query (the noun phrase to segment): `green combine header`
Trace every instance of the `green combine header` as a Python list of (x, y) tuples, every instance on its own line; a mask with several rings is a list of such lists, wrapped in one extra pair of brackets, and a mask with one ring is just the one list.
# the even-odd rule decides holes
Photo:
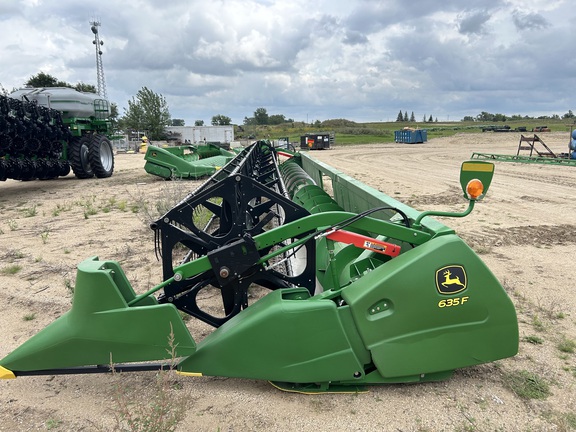
[[(115, 371), (158, 370), (170, 359), (169, 333), (173, 334), (178, 358), (177, 373), (190, 376), (208, 375), (268, 380), (280, 389), (296, 392), (357, 391), (367, 385), (435, 381), (449, 378), (454, 370), (514, 356), (518, 349), (518, 325), (514, 306), (499, 282), (474, 251), (451, 228), (435, 220), (434, 216), (465, 217), (488, 191), (495, 165), (482, 161), (463, 162), (460, 181), (467, 208), (457, 212), (419, 212), (307, 155), (277, 150), (262, 140), (243, 150), (152, 225), (163, 267), (163, 280), (146, 292), (137, 295), (118, 263), (92, 257), (79, 264), (72, 309), (0, 361), (0, 376), (6, 379), (30, 375), (110, 372), (110, 358), (115, 362)], [(213, 332), (201, 340), (194, 338), (178, 312), (211, 325)], [(209, 309), (199, 299), (204, 290), (217, 289), (221, 297), (221, 308)], [(257, 301), (249, 294), (255, 284), (270, 291)]]
[(228, 151), (214, 144), (207, 144), (205, 145), (189, 145), (169, 147), (160, 147), (149, 145), (145, 155), (145, 170), (150, 174), (158, 176), (166, 179), (196, 179), (209, 176), (213, 174), (232, 160), (237, 153)]
[[(576, 129), (570, 132), (569, 153), (556, 153), (551, 150), (539, 136), (535, 134), (531, 137), (521, 135), (516, 155), (496, 154), (480, 152), (473, 152), (471, 159), (532, 164), (558, 165), (569, 166), (576, 166)], [(520, 154), (521, 151), (528, 151), (528, 154)]]

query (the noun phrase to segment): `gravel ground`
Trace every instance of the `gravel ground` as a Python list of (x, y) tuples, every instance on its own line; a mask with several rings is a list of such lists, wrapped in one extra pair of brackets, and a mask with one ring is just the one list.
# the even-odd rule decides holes
[[(170, 379), (168, 394), (171, 407), (181, 407), (184, 414), (177, 431), (335, 431), (567, 431), (576, 429), (576, 355), (569, 342), (576, 342), (576, 302), (573, 272), (576, 253), (576, 202), (573, 198), (576, 181), (576, 167), (498, 163), (489, 194), (466, 219), (439, 219), (455, 230), (475, 249), (505, 287), (517, 308), (521, 340), (517, 357), (457, 371), (451, 379), (438, 383), (370, 387), (370, 393), (308, 396), (280, 392), (264, 381), (211, 377)], [(153, 235), (146, 224), (157, 214), (156, 204), (176, 201), (195, 187), (196, 182), (164, 182), (145, 173), (142, 154), (117, 154), (115, 174), (109, 179), (77, 180), (72, 175), (55, 181), (16, 182), (11, 180), (0, 183), (0, 290), (4, 301), (0, 307), (0, 359), (69, 308), (77, 263), (93, 255), (119, 261), (136, 290), (142, 292), (161, 281), (161, 266), (154, 256)], [(419, 210), (463, 210), (466, 206), (458, 186), (459, 165), (475, 151), (504, 154), (516, 154), (519, 134), (461, 134), (417, 145), (387, 144), (341, 147), (315, 152), (313, 156)], [(136, 374), (28, 377), (0, 382), (0, 431), (72, 431), (113, 430), (118, 409), (118, 387), (125, 394), (119, 399), (143, 407), (157, 395), (155, 372)], [(550, 385), (550, 395), (542, 399), (523, 399), (506, 385), (506, 378), (519, 371), (529, 371)], [(568, 132), (541, 135), (547, 145), (557, 152), (566, 152)], [(210, 331), (209, 327), (189, 321), (194, 338), (200, 339)]]

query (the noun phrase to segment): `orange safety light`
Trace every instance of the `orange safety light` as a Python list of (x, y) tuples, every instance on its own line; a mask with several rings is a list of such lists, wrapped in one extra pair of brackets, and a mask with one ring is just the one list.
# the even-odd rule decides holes
[(469, 199), (474, 200), (478, 199), (482, 194), (484, 190), (484, 187), (482, 182), (478, 179), (472, 179), (467, 183), (466, 190), (467, 195)]

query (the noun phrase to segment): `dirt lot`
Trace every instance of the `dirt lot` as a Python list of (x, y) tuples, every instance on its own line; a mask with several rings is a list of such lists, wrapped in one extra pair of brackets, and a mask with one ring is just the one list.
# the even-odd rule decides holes
[[(174, 405), (186, 409), (177, 431), (338, 431), (576, 431), (576, 285), (574, 277), (576, 250), (576, 167), (497, 163), (494, 180), (488, 196), (467, 219), (440, 219), (453, 228), (478, 252), (507, 290), (517, 308), (520, 327), (520, 352), (515, 358), (457, 371), (452, 379), (440, 383), (371, 387), (369, 394), (305, 396), (280, 392), (264, 381), (205, 377), (176, 379), (168, 393)], [(166, 182), (146, 174), (142, 155), (118, 154), (114, 176), (103, 180), (76, 180), (72, 175), (55, 181), (0, 182), (0, 294), (0, 359), (70, 308), (77, 263), (90, 256), (118, 260), (139, 293), (161, 281), (161, 265), (156, 260), (148, 220), (159, 215), (158, 204), (174, 203), (194, 187), (194, 182)], [(458, 175), (460, 164), (475, 151), (515, 155), (519, 137), (517, 133), (487, 133), (436, 139), (420, 145), (389, 144), (343, 147), (313, 153), (315, 157), (419, 210), (463, 210), (466, 206), (459, 190)], [(155, 372), (116, 376), (102, 375), (24, 377), (0, 382), (0, 431), (54, 430), (59, 431), (113, 430), (118, 406), (116, 398), (118, 384), (126, 390), (125, 401), (144, 407), (155, 395)], [(551, 391), (541, 399), (525, 399), (505, 385), (514, 372), (533, 372), (532, 383), (545, 382)], [(550, 148), (558, 153), (567, 151), (568, 132), (541, 135)], [(208, 329), (191, 323), (194, 338), (200, 338)]]

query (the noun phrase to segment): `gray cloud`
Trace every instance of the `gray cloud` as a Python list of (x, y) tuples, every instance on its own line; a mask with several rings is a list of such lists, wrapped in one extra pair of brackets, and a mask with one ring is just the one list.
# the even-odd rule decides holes
[(347, 31), (342, 41), (342, 43), (349, 45), (365, 44), (368, 42), (368, 38), (363, 34), (359, 32), (351, 31)]
[(512, 12), (513, 21), (517, 29), (523, 31), (532, 31), (545, 28), (550, 27), (550, 23), (541, 15), (536, 13), (526, 13), (516, 10)]
[(477, 11), (467, 12), (460, 16), (458, 20), (458, 28), (460, 33), (465, 34), (483, 34), (487, 32), (486, 27), (486, 22), (491, 18), (491, 14), (487, 11), (483, 10), (481, 11)]
[[(298, 120), (346, 117), (357, 121), (394, 119), (399, 109), (414, 111), (418, 119), (425, 114), (452, 119), (481, 112), (528, 113), (544, 108), (561, 114), (571, 108), (566, 89), (575, 87), (576, 65), (567, 53), (572, 52), (574, 13), (568, 3), (532, 0), (530, 11), (520, 12), (511, 1), (485, 0), (481, 9), (469, 9), (459, 0), (446, 0), (439, 5), (426, 0), (377, 2), (370, 0), (320, 0), (312, 4), (303, 0), (220, 0), (209, 2), (182, 0), (127, 0), (120, 6), (110, 0), (102, 0), (95, 11), (93, 6), (71, 0), (61, 0), (48, 5), (41, 2), (22, 7), (11, 1), (0, 4), (0, 25), (4, 29), (0, 49), (3, 66), (0, 83), (10, 90), (41, 70), (66, 81), (95, 83), (95, 53), (88, 21), (94, 17), (101, 19), (100, 35), (104, 41), (103, 59), (109, 97), (122, 108), (143, 85), (166, 96), (173, 117), (185, 119), (188, 124), (199, 118), (208, 122), (213, 115), (224, 114), (239, 122), (260, 106)], [(530, 91), (530, 104), (526, 104), (526, 91)]]

